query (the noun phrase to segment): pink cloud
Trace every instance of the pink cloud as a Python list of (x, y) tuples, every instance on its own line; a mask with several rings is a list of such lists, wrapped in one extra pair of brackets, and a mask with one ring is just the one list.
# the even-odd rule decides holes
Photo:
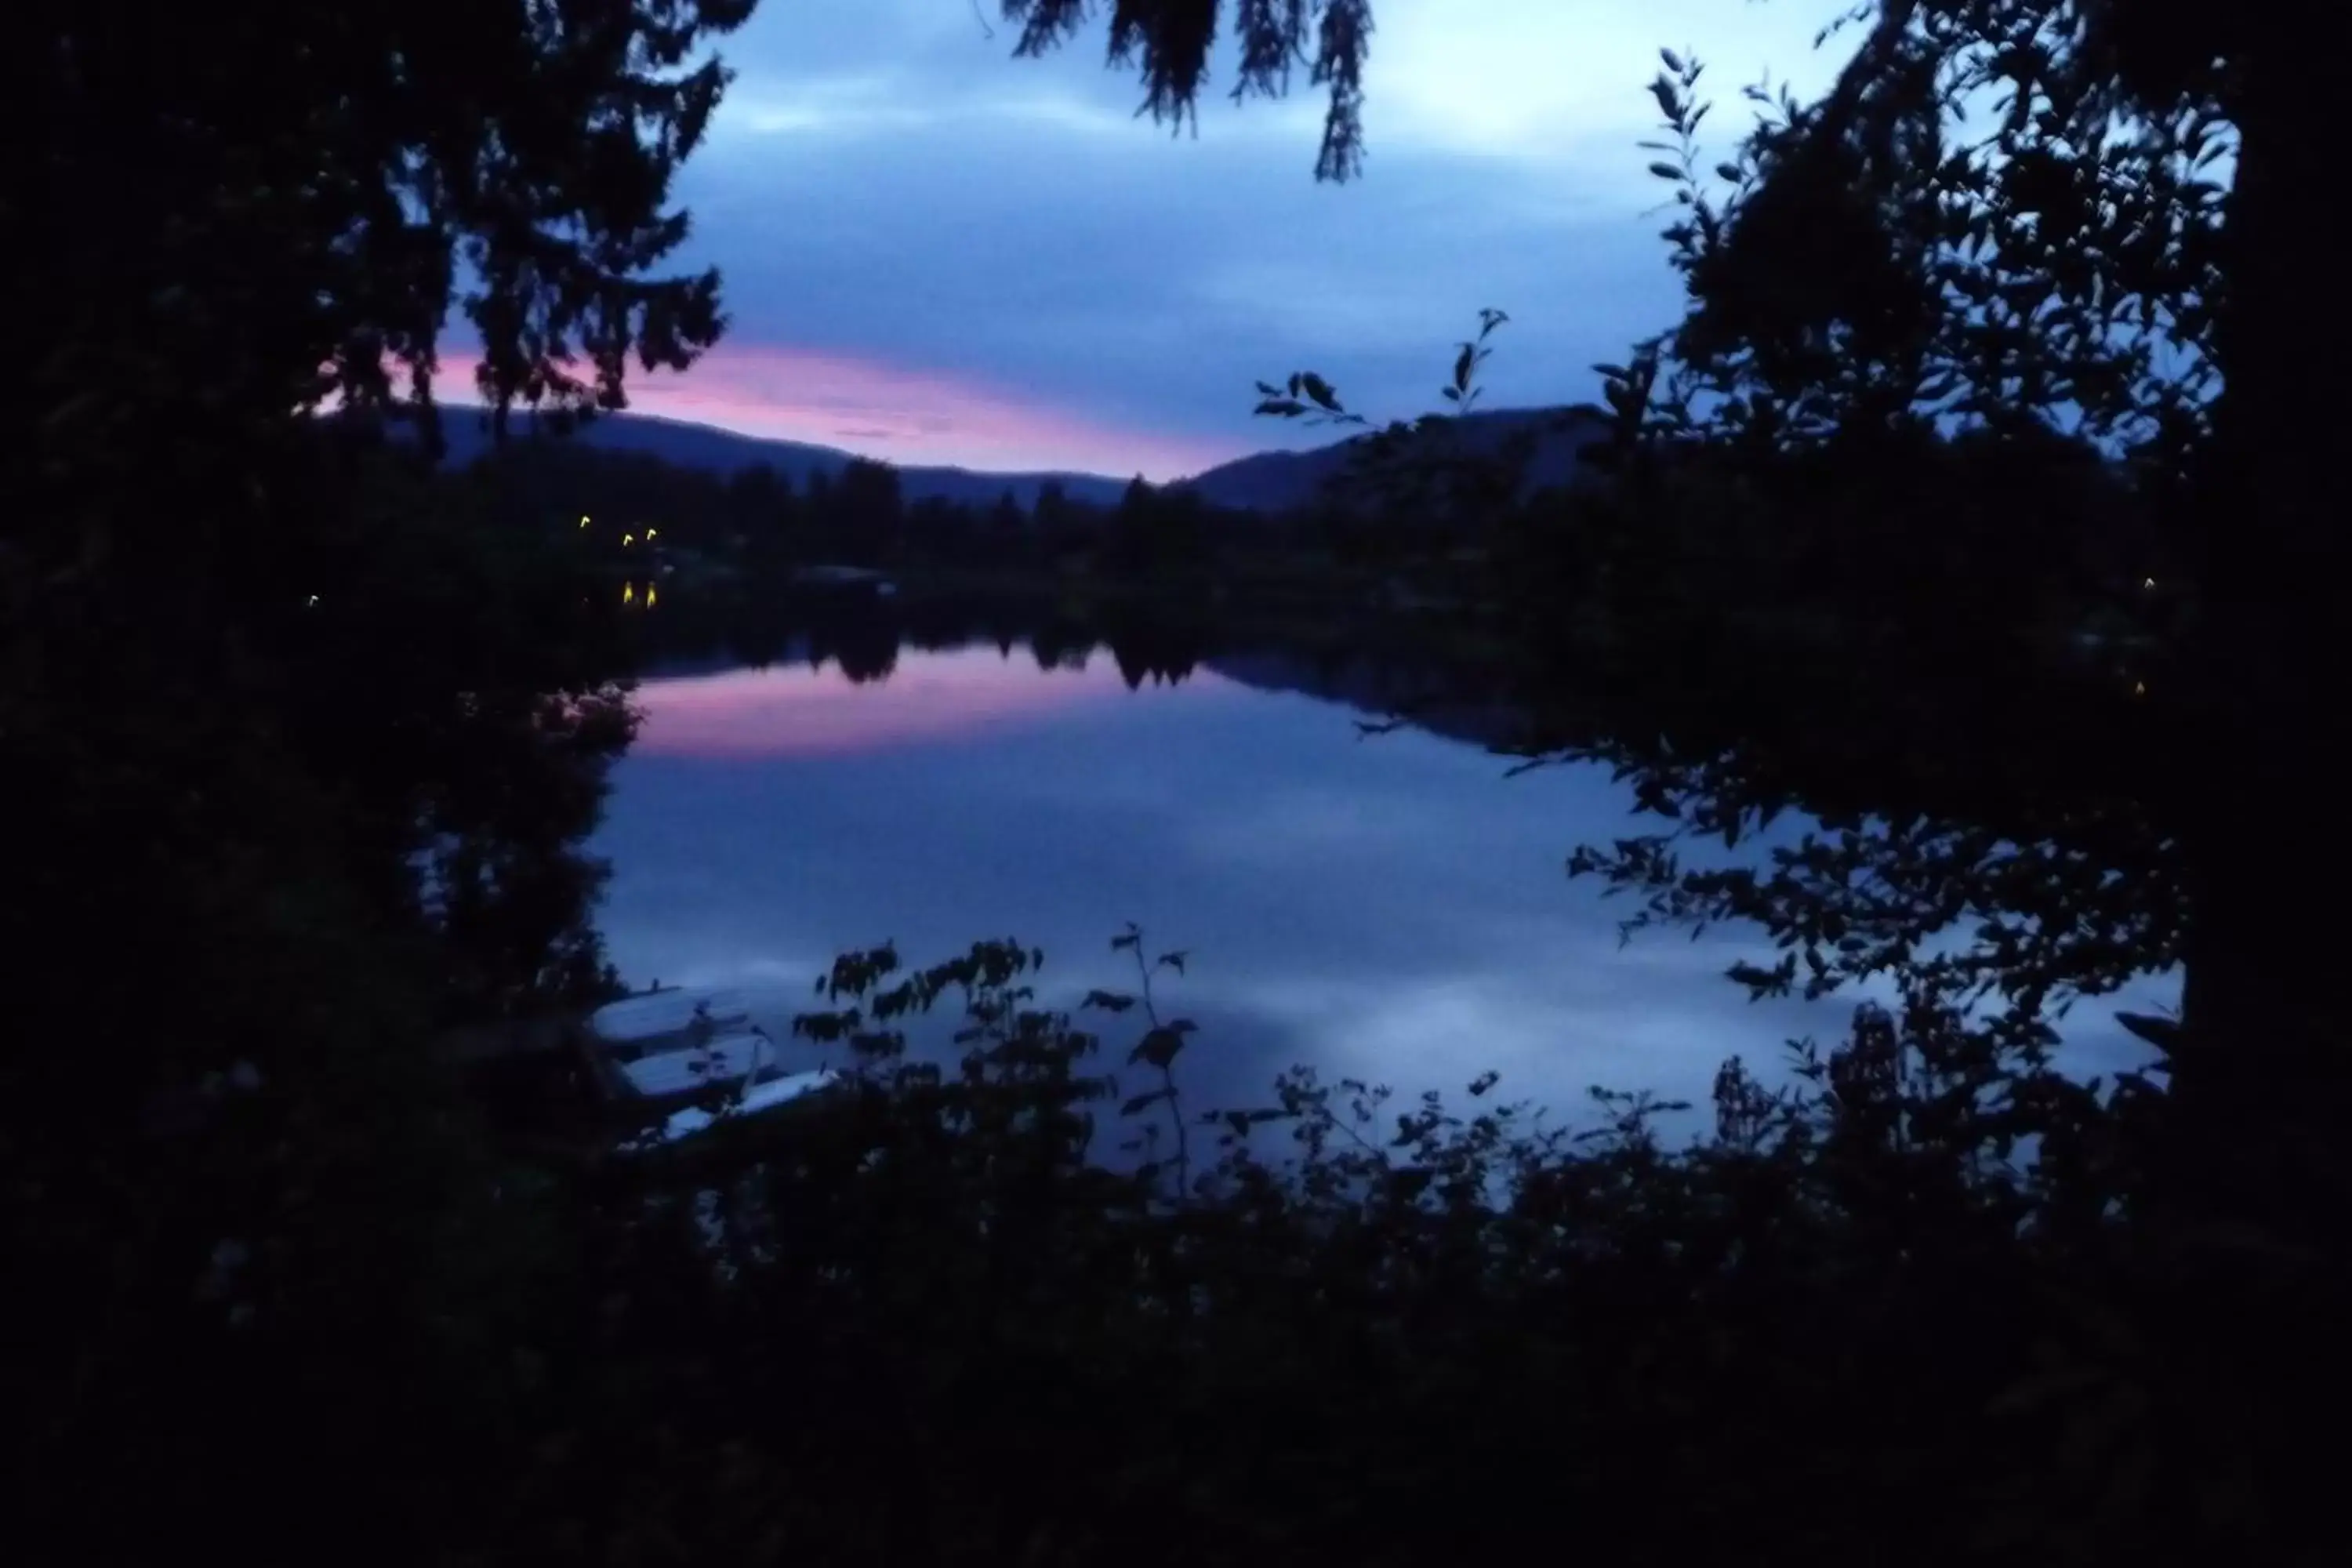
[(1099, 652), (1084, 669), (1041, 673), (1024, 652), (1007, 658), (992, 647), (946, 652), (903, 651), (893, 673), (880, 683), (853, 684), (835, 667), (819, 671), (802, 665), (647, 680), (635, 695), (645, 719), (634, 749), (650, 754), (749, 758), (862, 752), (947, 739), (1129, 695), (1111, 657)]
[(893, 366), (873, 361), (768, 345), (721, 342), (684, 375), (644, 376), (630, 385), (631, 405), (641, 412), (719, 426), (749, 435), (833, 446), (906, 466), (954, 466), (983, 470), (1056, 469), (1144, 475), (1157, 483), (1192, 474), (1241, 454), (1237, 447), (1120, 430), (972, 380)]

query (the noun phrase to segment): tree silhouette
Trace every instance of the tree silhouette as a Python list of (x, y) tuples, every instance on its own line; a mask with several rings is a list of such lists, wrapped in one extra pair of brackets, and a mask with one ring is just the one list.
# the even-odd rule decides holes
[(888, 464), (864, 458), (853, 458), (841, 471), (832, 491), (832, 503), (850, 559), (866, 563), (887, 562), (896, 552), (905, 521), (905, 510), (897, 470)]
[[(1240, 48), (1239, 75), (1232, 94), (1235, 100), (1286, 93), (1294, 70), (1303, 65), (1310, 85), (1326, 89), (1328, 104), (1317, 177), (1343, 180), (1358, 172), (1362, 155), (1361, 78), (1373, 21), (1369, 0), (1237, 0), (1229, 9)], [(1112, 65), (1137, 68), (1147, 89), (1143, 110), (1181, 129), (1192, 121), (1207, 78), (1208, 57), (1227, 7), (1218, 0), (1122, 0), (1110, 14), (1108, 47)], [(1015, 50), (1024, 56), (1043, 56), (1080, 34), (1095, 11), (1088, 0), (1001, 0), (1002, 16), (1020, 27)]]
[[(2324, 68), (2285, 9), (2127, 5), (2099, 0), (1885, 0), (1857, 5), (1823, 34), (1861, 41), (1819, 102), (1752, 89), (1759, 121), (1710, 175), (1697, 137), (1699, 63), (1670, 52), (1652, 89), (1666, 122), (1654, 169), (1676, 202), (1667, 237), (1692, 295), (1687, 319), (1605, 374), (1609, 403), (1641, 438), (1699, 449), (1743, 494), (1806, 471), (1831, 490), (1919, 499), (1921, 486), (1891, 483), (1930, 435), (1966, 432), (2010, 451), (2058, 436), (2127, 465), (2130, 511), (2144, 545), (2181, 562), (2199, 605), (2158, 693), (2169, 727), (2135, 755), (2134, 794), (2158, 814), (2114, 871), (2143, 881), (2156, 921), (2112, 920), (2073, 964), (2073, 977), (2100, 985), (2115, 975), (2089, 953), (2129, 947), (2128, 967), (2186, 960), (2190, 1022), (2232, 1050), (2306, 1078), (2332, 1057), (2329, 922), (2294, 918), (2313, 889), (2352, 886), (2352, 848), (2333, 830), (2306, 834), (2292, 857), (2256, 847), (2253, 826), (2325, 795), (2343, 733), (2341, 616), (2348, 545), (2327, 514), (2329, 412), (2309, 391), (2309, 366), (2352, 363), (2315, 193), (2329, 188)], [(1140, 68), (1155, 111), (1178, 113), (1199, 93), (1206, 39), (1228, 18), (1245, 41), (1244, 90), (1276, 89), (1316, 16), (1340, 16), (1323, 45), (1360, 68), (1370, 29), (1361, 7), (1219, 5), (1143, 0), (1118, 8), (1111, 58)], [(2011, 887), (2045, 934), (2106, 903), (2071, 892), (2062, 833), (2032, 878), (1904, 834), (1869, 839), (1847, 867), (1942, 889), (1926, 908)], [(1753, 823), (1779, 802), (1751, 778), (1619, 747), (1652, 799), (1726, 828)], [(1759, 912), (1756, 900), (1653, 859), (1616, 862), (1623, 880), (1671, 889), (1681, 914)], [(1030, 53), (1069, 37), (1084, 6), (1013, 5)], [(1319, 175), (1345, 177), (1358, 124), (1336, 110)], [(1827, 876), (1785, 907), (1790, 931), (1838, 899)], [(2073, 762), (2063, 746), (2044, 757), (2036, 795), (2066, 795)], [(1810, 956), (1851, 960), (1807, 939)]]
[[(104, 440), (115, 404), (86, 402), (98, 358), (119, 354), (119, 365), (201, 363), (212, 399), (264, 417), (339, 403), (371, 409), (428, 397), (446, 315), (460, 310), (480, 342), (476, 384), (498, 418), (516, 401), (561, 415), (622, 404), (626, 362), (681, 369), (719, 333), (716, 273), (647, 277), (686, 238), (687, 216), (667, 205), (674, 173), (698, 144), (728, 76), (701, 46), (750, 14), (746, 0), (598, 0), (549, 10), (515, 5), (367, 4), (327, 15), (290, 3), (243, 7), (236, 17), (138, 18), (110, 2), (59, 14), (47, 34), (37, 113), (49, 153), (15, 167), (12, 209), (50, 236), (27, 282), (50, 301), (25, 346), (37, 406), (72, 410), (52, 440)], [(109, 398), (181, 394), (167, 374), (140, 380), (117, 371)]]
[[(491, 1183), (426, 1047), (441, 1023), (592, 996), (608, 981), (587, 918), (600, 870), (578, 850), (628, 724), (618, 666), (568, 540), (490, 527), (496, 497), (417, 473), (382, 427), (433, 422), (444, 327), (457, 313), (493, 418), (517, 405), (563, 420), (622, 402), (628, 369), (686, 366), (720, 331), (715, 273), (663, 274), (688, 229), (670, 181), (699, 141), (727, 75), (706, 46), (750, 11), (736, 0), (256, 5), (157, 14), (100, 0), (11, 19), (10, 40), (33, 67), (0, 188), (26, 295), (0, 473), (0, 725), (25, 844), (0, 920), (16, 1011), (0, 1079), (12, 1103), (40, 1110), (6, 1137), (5, 1212), (20, 1315), (45, 1352), (5, 1358), (5, 1397), (29, 1418), (9, 1477), (29, 1552), (144, 1558), (148, 1524), (103, 1504), (94, 1479), (129, 1463), (155, 1473), (155, 1510), (188, 1540), (236, 1534), (259, 1560), (326, 1538), (328, 1518), (374, 1520), (361, 1555), (429, 1556), (436, 1507), (467, 1487), (391, 1485), (390, 1475), (455, 1477), (488, 1427), (462, 1363), (499, 1335), (514, 1235), (482, 1205)], [(286, 1506), (249, 1510), (228, 1500), (269, 1475)]]

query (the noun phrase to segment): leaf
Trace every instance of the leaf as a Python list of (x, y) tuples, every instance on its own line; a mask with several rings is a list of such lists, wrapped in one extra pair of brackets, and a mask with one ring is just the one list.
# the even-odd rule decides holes
[(1120, 1115), (1125, 1116), (1133, 1116), (1172, 1096), (1173, 1089), (1164, 1087), (1125, 1100), (1120, 1107)]
[(1184, 973), (1187, 952), (1181, 950), (1161, 954), (1157, 961), (1158, 965), (1172, 969), (1180, 974)]
[(1135, 1005), (1135, 998), (1131, 995), (1095, 989), (1089, 991), (1081, 1004), (1082, 1008), (1097, 1008), (1115, 1013), (1127, 1011)]
[(1659, 52), (1662, 60), (1671, 71), (1679, 77), (1685, 69), (1685, 64), (1678, 55), (1670, 48), (1662, 47)]
[(2178, 1021), (2148, 1015), (2120, 1012), (2115, 1015), (2116, 1021), (2136, 1037), (2170, 1056), (2178, 1052), (2182, 1037)]

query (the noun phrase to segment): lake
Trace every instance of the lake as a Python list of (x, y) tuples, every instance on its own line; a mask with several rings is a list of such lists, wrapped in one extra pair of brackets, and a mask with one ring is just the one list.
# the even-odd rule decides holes
[[(680, 669), (641, 683), (642, 725), (593, 847), (614, 868), (600, 923), (626, 981), (740, 988), (780, 1040), (836, 952), (891, 941), (911, 963), (950, 957), (982, 937), (1011, 937), (1045, 951), (1041, 1000), (1067, 1005), (1094, 986), (1132, 988), (1132, 962), (1108, 942), (1128, 920), (1143, 926), (1150, 951), (1184, 950), (1186, 973), (1160, 975), (1162, 1008), (1200, 1023), (1182, 1069), (1193, 1104), (1259, 1103), (1275, 1071), (1299, 1061), (1416, 1093), (1499, 1071), (1502, 1094), (1577, 1111), (1592, 1084), (1704, 1100), (1716, 1067), (1730, 1053), (1769, 1068), (1791, 1037), (1840, 1037), (1857, 996), (1754, 1003), (1723, 972), (1735, 958), (1770, 952), (1751, 931), (1618, 933), (1630, 905), (1562, 868), (1574, 846), (1656, 827), (1599, 768), (1551, 767), (1508, 777), (1507, 758), (1415, 728), (1364, 737), (1360, 709), (1319, 694), (1311, 670), (1273, 658), (1200, 665), (1183, 680), (1130, 683), (1107, 651), (1043, 668), (1027, 647), (984, 643), (941, 649), (901, 648), (887, 679), (853, 681), (836, 663)], [(2068, 1026), (2068, 1057), (2099, 1072), (2145, 1057), (2101, 1009), (2082, 1008)], [(2173, 986), (2149, 983), (2125, 1005), (2169, 1002)], [(1103, 1027), (1124, 1057), (1127, 1017)], [(816, 1046), (795, 1042), (794, 1059), (824, 1060)]]

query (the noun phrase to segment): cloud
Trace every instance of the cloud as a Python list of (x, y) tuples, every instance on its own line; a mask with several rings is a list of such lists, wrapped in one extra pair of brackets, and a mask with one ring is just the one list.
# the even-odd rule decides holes
[[(1369, 129), (1374, 141), (1556, 166), (1577, 177), (1656, 198), (1630, 147), (1633, 139), (1655, 134), (1656, 107), (1643, 88), (1660, 68), (1659, 49), (1669, 47), (1706, 64), (1702, 88), (1722, 99), (1769, 73), (1807, 92), (1826, 84), (1843, 53), (1835, 47), (1816, 54), (1810, 47), (1814, 33), (1848, 6), (1840, 0), (1777, 0), (1770, 5), (1706, 0), (1483, 0), (1474, 7), (1442, 0), (1387, 0), (1376, 8), (1378, 29), (1366, 77)], [(1718, 135), (1730, 131), (1727, 104), (1713, 128)]]
[(845, 441), (896, 459), (1011, 466), (1043, 461), (1162, 477), (1267, 446), (1311, 444), (1323, 434), (1252, 418), (1252, 381), (1317, 367), (1374, 417), (1430, 410), (1453, 344), (1482, 306), (1506, 308), (1515, 321), (1490, 367), (1490, 405), (1538, 404), (1591, 396), (1591, 365), (1673, 321), (1680, 293), (1656, 236), (1658, 186), (1642, 174), (1656, 45), (1695, 41), (1717, 64), (1724, 98), (1768, 64), (1817, 80), (1824, 67), (1805, 50), (1820, 5), (1558, 0), (1381, 0), (1367, 90), (1370, 158), (1360, 183), (1317, 186), (1310, 175), (1321, 106), (1312, 92), (1235, 109), (1212, 91), (1193, 136), (1136, 120), (1137, 83), (1102, 67), (1097, 37), (1043, 60), (1009, 60), (1010, 37), (956, 0), (803, 0), (763, 8), (725, 49), (739, 76), (680, 191), (697, 216), (693, 259), (723, 268), (732, 323), (729, 344), (685, 378), (647, 378), (646, 406), (742, 428)]

